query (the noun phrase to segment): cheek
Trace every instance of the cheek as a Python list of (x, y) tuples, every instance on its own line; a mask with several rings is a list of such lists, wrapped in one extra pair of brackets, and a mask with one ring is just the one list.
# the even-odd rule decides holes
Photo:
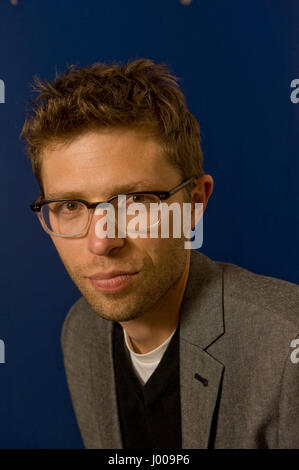
[(179, 239), (169, 238), (138, 238), (131, 241), (134, 250), (142, 252), (142, 256), (148, 258), (154, 266), (158, 266), (165, 262), (169, 263), (170, 259), (178, 253), (178, 251), (182, 251), (183, 241)]
[(80, 253), (83, 253), (82, 241), (78, 239), (65, 239), (57, 237), (53, 237), (52, 240), (57, 251), (60, 257), (64, 263), (71, 267), (75, 264), (80, 264)]

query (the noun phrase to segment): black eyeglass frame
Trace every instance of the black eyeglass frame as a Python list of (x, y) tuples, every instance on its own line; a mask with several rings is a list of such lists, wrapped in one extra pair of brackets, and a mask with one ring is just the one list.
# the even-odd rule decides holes
[[(30, 206), (31, 210), (36, 213), (40, 213), (42, 207), (46, 204), (54, 202), (70, 201), (83, 203), (88, 209), (94, 209), (100, 204), (105, 204), (110, 203), (120, 195), (112, 196), (112, 197), (105, 201), (102, 201), (91, 203), (85, 200), (74, 198), (62, 198), (46, 200), (40, 200), (36, 199)], [(143, 194), (151, 194), (156, 196), (162, 201), (169, 199), (172, 195), (176, 193), (188, 185), (194, 179), (198, 178), (198, 176), (192, 176), (185, 180), (177, 186), (168, 191), (141, 191), (124, 194), (126, 196), (131, 196)]]

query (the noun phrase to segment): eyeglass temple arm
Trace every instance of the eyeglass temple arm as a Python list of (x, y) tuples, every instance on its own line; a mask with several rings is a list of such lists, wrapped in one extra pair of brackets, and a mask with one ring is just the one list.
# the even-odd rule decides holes
[(198, 178), (195, 176), (193, 176), (184, 181), (178, 186), (169, 191), (169, 196), (170, 196), (177, 192), (181, 189), (188, 185), (193, 179)]

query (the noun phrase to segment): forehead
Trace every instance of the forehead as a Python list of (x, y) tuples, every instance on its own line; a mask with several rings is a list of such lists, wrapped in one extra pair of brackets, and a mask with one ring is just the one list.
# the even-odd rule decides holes
[(83, 193), (96, 193), (100, 197), (99, 190), (103, 196), (113, 193), (113, 187), (118, 186), (122, 183), (128, 185), (139, 181), (150, 184), (160, 183), (162, 173), (164, 178), (172, 178), (178, 175), (178, 170), (172, 166), (166, 158), (159, 143), (152, 136), (140, 131), (130, 130), (103, 130), (86, 133), (76, 138), (69, 143), (47, 148), (42, 152), (42, 164), (41, 173), (45, 194), (65, 191)]

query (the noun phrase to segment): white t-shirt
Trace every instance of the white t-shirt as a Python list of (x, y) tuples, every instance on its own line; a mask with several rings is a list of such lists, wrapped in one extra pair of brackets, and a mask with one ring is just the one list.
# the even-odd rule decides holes
[(163, 355), (166, 350), (168, 345), (176, 330), (159, 346), (155, 349), (147, 353), (143, 354), (139, 354), (133, 351), (129, 345), (127, 335), (125, 329), (124, 331), (125, 343), (130, 355), (132, 361), (133, 367), (141, 383), (144, 385), (148, 380), (158, 365)]

